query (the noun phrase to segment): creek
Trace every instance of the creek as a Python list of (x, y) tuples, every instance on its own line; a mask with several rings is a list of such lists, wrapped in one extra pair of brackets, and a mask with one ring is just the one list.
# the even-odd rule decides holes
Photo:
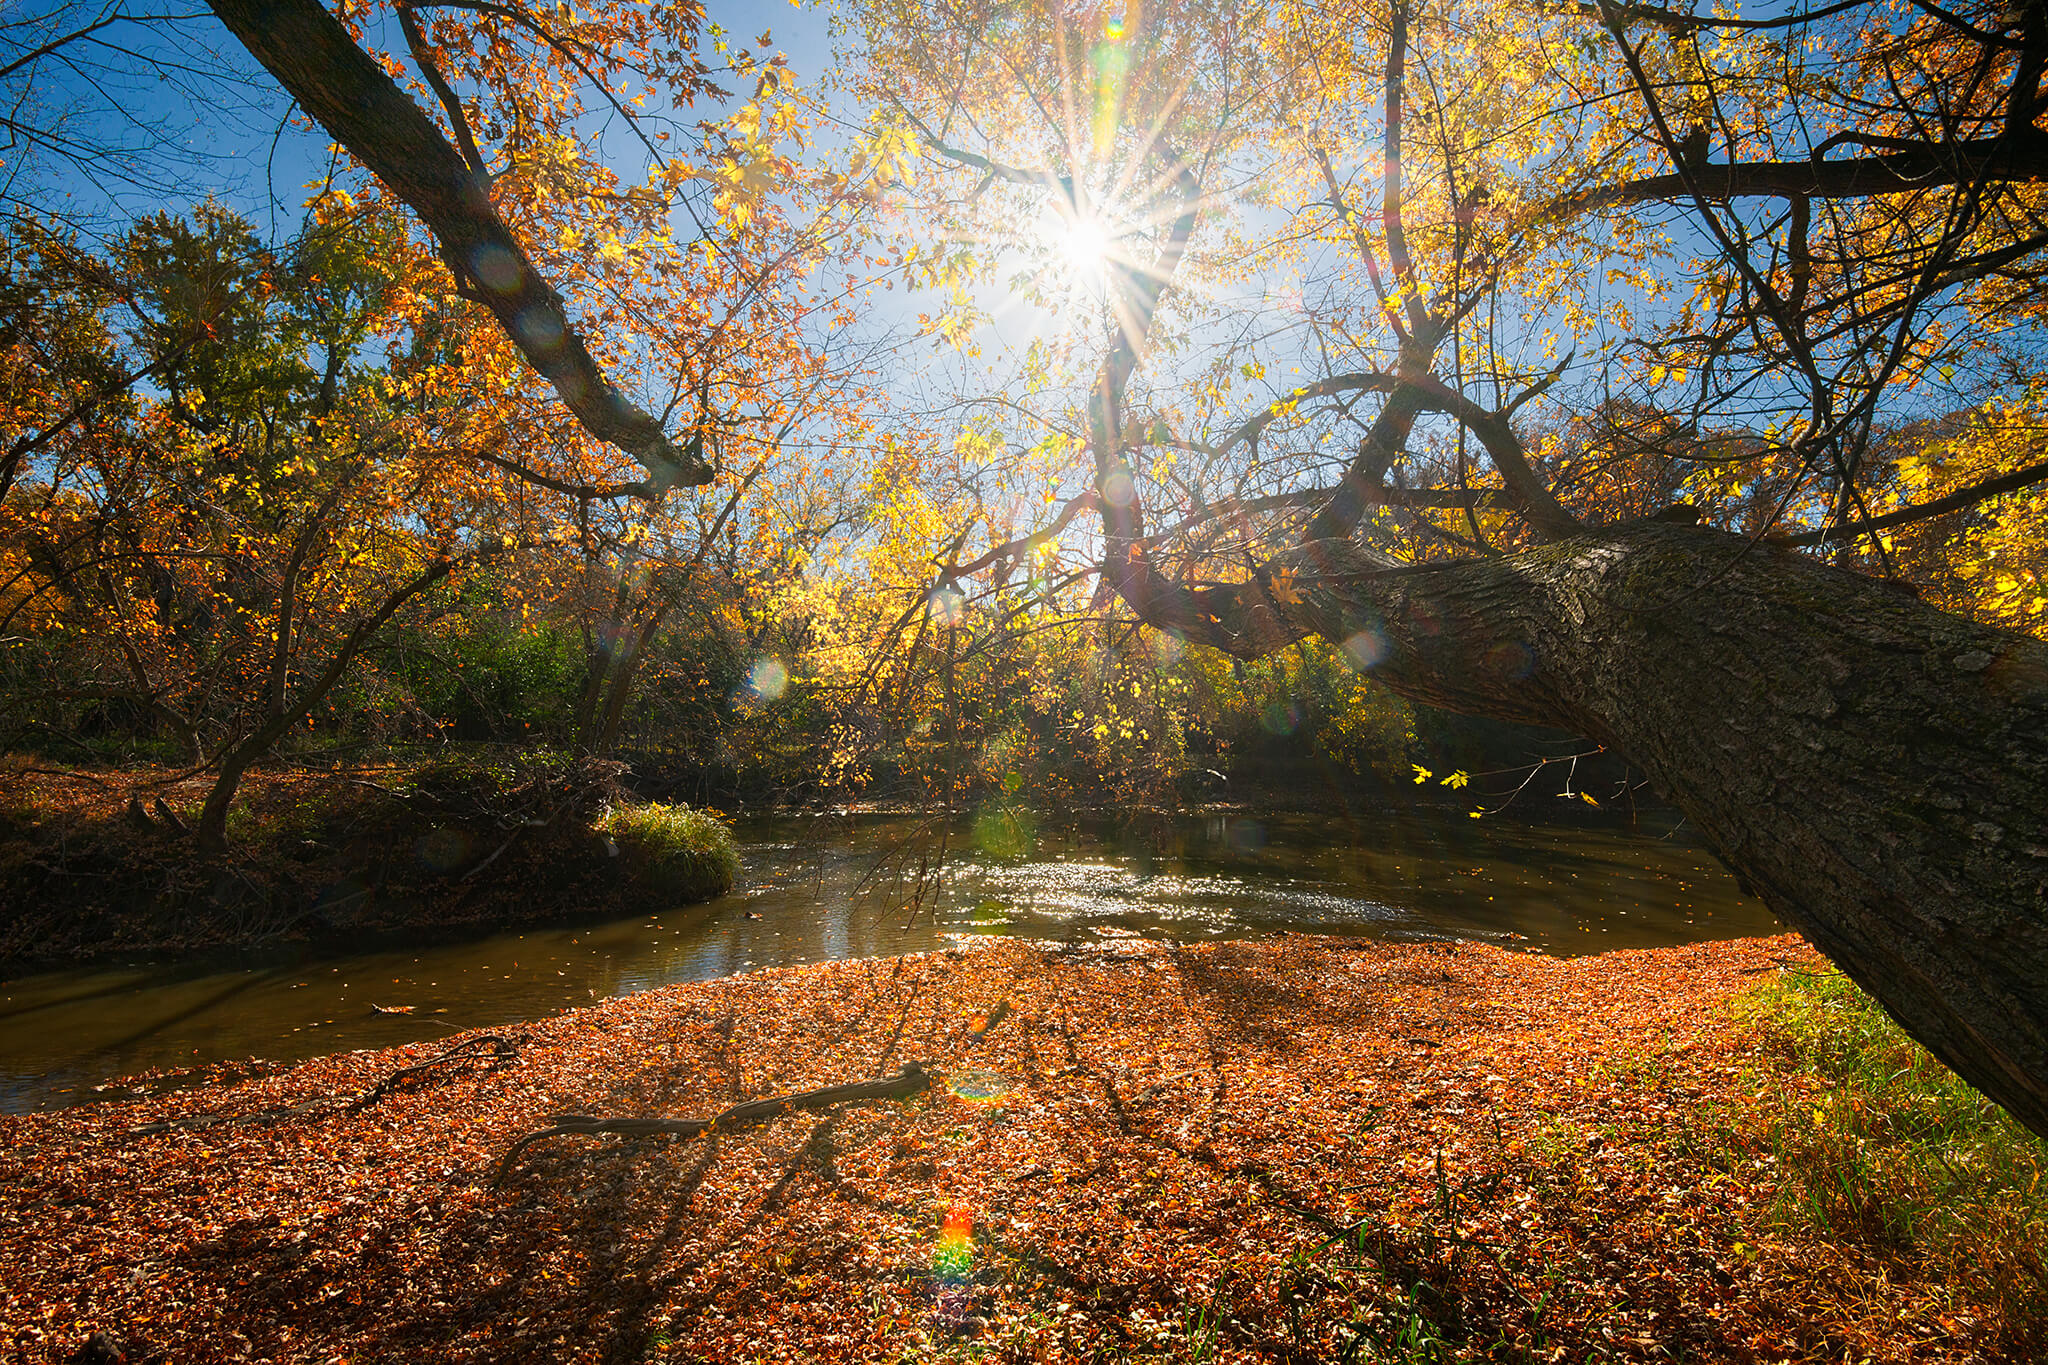
[[(35, 1112), (205, 1078), (217, 1063), (283, 1063), (347, 1049), (384, 1047), (552, 1014), (597, 1000), (682, 982), (786, 965), (927, 951), (991, 933), (1075, 944), (1136, 937), (1198, 941), (1296, 931), (1395, 939), (1466, 939), (1561, 955), (1784, 932), (1670, 814), (1546, 823), (1431, 809), (1341, 815), (1202, 813), (1117, 822), (997, 808), (941, 827), (897, 814), (789, 815), (738, 821), (744, 867), (735, 893), (695, 907), (649, 906), (643, 915), (611, 921), (573, 920), (457, 942), (383, 942), (342, 958), (289, 945), (227, 958), (104, 965), (0, 981), (0, 1112)], [(153, 1083), (113, 1083), (111, 1079), (160, 1072)]]

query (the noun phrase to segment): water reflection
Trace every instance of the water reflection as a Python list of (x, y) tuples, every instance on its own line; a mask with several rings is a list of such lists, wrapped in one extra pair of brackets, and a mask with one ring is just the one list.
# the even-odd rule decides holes
[(1197, 816), (1133, 826), (1061, 825), (1017, 808), (987, 811), (948, 832), (954, 855), (915, 913), (896, 897), (932, 845), (908, 840), (917, 823), (892, 816), (781, 818), (745, 823), (742, 891), (706, 905), (429, 947), (410, 946), (315, 962), (287, 953), (173, 968), (123, 967), (51, 974), (0, 984), (0, 1110), (21, 1112), (95, 1099), (105, 1077), (251, 1057), (285, 1061), (353, 1048), (380, 1047), (548, 1014), (610, 996), (778, 965), (931, 950), (962, 934), (1008, 934), (1068, 942), (1144, 935), (1194, 941), (1291, 929), (1386, 938), (1472, 938), (1563, 954), (1774, 932), (1780, 927), (1698, 846), (1625, 828), (1528, 826), (1421, 813), (1326, 816)]

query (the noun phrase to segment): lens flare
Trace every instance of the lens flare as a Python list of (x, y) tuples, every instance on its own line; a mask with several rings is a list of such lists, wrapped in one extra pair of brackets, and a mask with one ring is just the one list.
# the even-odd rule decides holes
[(1234, 819), (1229, 821), (1225, 833), (1225, 839), (1232, 850), (1239, 854), (1254, 854), (1265, 846), (1266, 835), (1262, 824), (1256, 821)]
[(1264, 729), (1277, 736), (1290, 736), (1299, 728), (1302, 717), (1301, 709), (1293, 702), (1275, 701), (1267, 704), (1261, 709), (1260, 722)]
[(943, 626), (958, 625), (966, 616), (966, 598), (959, 590), (950, 586), (943, 586), (934, 591), (928, 599), (928, 606), (933, 624)]
[(749, 673), (747, 687), (755, 697), (763, 701), (772, 701), (780, 697), (787, 688), (788, 674), (786, 667), (777, 660), (765, 657), (756, 661)]
[(1388, 641), (1381, 632), (1369, 628), (1351, 635), (1341, 647), (1344, 658), (1355, 669), (1366, 670), (1375, 666), (1383, 660), (1389, 651)]
[(946, 1214), (933, 1256), (933, 1270), (942, 1278), (951, 1280), (964, 1279), (971, 1269), (973, 1256), (973, 1214), (965, 1205), (953, 1205)]
[(954, 1074), (946, 1081), (949, 1092), (957, 1098), (972, 1104), (997, 1105), (1008, 1095), (1008, 1080), (997, 1073), (980, 1069), (967, 1069)]
[(1489, 650), (1486, 656), (1487, 665), (1501, 674), (1517, 680), (1525, 678), (1533, 671), (1534, 657), (1533, 651), (1526, 645), (1517, 641), (1509, 641), (1498, 645)]
[(474, 843), (470, 836), (460, 829), (444, 828), (435, 830), (417, 841), (415, 847), (416, 856), (423, 865), (437, 872), (450, 872), (471, 858)]

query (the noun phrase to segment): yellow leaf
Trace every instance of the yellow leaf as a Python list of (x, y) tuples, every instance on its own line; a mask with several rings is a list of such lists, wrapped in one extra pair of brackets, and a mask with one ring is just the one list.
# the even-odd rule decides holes
[(1278, 601), (1287, 605), (1300, 605), (1303, 596), (1295, 585), (1296, 574), (1291, 569), (1282, 567), (1271, 574), (1270, 585), (1272, 596)]

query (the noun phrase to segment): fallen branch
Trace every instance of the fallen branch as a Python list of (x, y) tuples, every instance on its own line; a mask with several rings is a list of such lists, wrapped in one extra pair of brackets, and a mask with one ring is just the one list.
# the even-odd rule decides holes
[(692, 1138), (716, 1131), (730, 1131), (762, 1122), (799, 1110), (816, 1110), (847, 1103), (908, 1098), (929, 1089), (932, 1080), (917, 1062), (907, 1062), (896, 1075), (738, 1103), (707, 1119), (666, 1119), (646, 1117), (602, 1117), (572, 1114), (551, 1115), (551, 1126), (517, 1140), (501, 1160), (491, 1184), (501, 1185), (525, 1149), (550, 1137), (570, 1135), (662, 1136)]
[(355, 1112), (374, 1104), (402, 1080), (453, 1061), (482, 1059), (502, 1063), (517, 1057), (518, 1044), (496, 1035), (485, 1034), (472, 1038), (422, 1062), (397, 1069), (349, 1105), (350, 1112)]

